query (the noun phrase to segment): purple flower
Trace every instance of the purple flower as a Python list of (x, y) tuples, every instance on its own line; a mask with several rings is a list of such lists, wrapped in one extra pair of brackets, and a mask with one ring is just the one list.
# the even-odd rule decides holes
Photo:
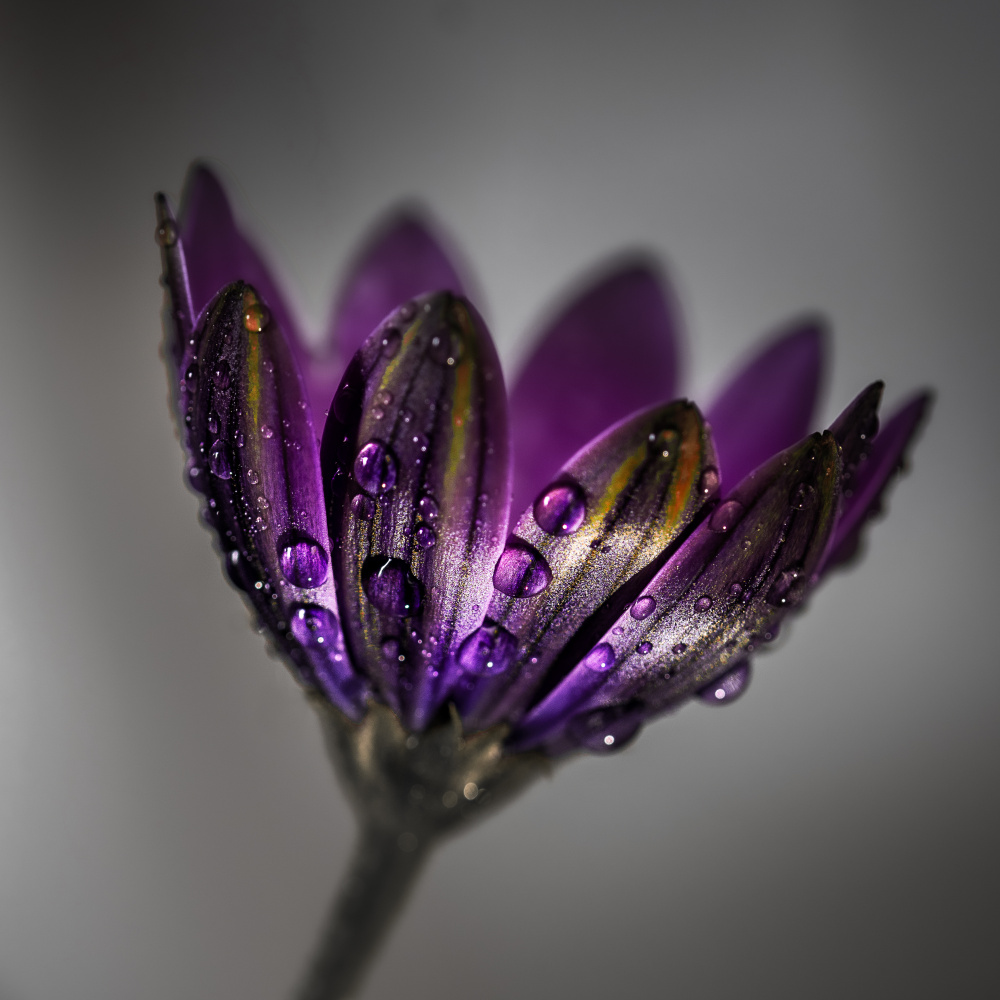
[(357, 255), (326, 338), (327, 354), (316, 358), (304, 345), (290, 310), (257, 252), (238, 229), (218, 180), (200, 166), (190, 175), (179, 226), (159, 195), (158, 217), (168, 299), (166, 351), (192, 487), (205, 497), (204, 519), (214, 529), (231, 580), (247, 597), (261, 626), (306, 688), (358, 721), (373, 702), (388, 706), (409, 733), (422, 733), (453, 706), (466, 733), (503, 725), (508, 751), (539, 750), (553, 757), (581, 748), (602, 751), (623, 747), (645, 721), (697, 695), (713, 705), (737, 698), (750, 679), (750, 659), (831, 568), (849, 559), (929, 406), (928, 393), (915, 394), (878, 431), (879, 381), (864, 389), (825, 433), (809, 433), (821, 373), (824, 333), (817, 320), (802, 320), (763, 346), (706, 412), (675, 396), (678, 325), (661, 277), (646, 263), (623, 264), (594, 283), (553, 321), (508, 396), (492, 341), (442, 243), (416, 217), (397, 216)]

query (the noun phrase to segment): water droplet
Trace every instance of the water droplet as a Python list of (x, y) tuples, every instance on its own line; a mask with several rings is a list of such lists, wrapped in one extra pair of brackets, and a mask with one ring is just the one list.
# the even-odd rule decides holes
[(637, 648), (637, 653), (644, 655), (649, 653), (652, 649), (652, 643), (648, 641), (643, 641)]
[(367, 493), (377, 496), (385, 493), (392, 489), (396, 482), (397, 470), (395, 458), (386, 446), (374, 439), (362, 447), (358, 453), (354, 463), (354, 477), (360, 487)]
[(732, 596), (736, 597), (740, 596), (743, 592), (743, 586), (737, 582), (730, 585), (728, 589), (728, 593)]
[(282, 539), (279, 545), (279, 563), (282, 574), (294, 586), (307, 589), (320, 586), (328, 578), (329, 560), (327, 553), (318, 542), (306, 535), (297, 534)]
[(808, 581), (797, 568), (789, 568), (780, 573), (766, 596), (766, 601), (775, 607), (793, 606), (799, 603), (804, 596)]
[(217, 439), (212, 445), (209, 455), (209, 467), (212, 473), (220, 479), (227, 480), (231, 478), (234, 459), (231, 447), (225, 442)]
[(243, 324), (246, 331), (252, 333), (261, 333), (269, 323), (270, 317), (268, 310), (259, 300), (256, 295), (250, 288), (244, 292), (243, 301)]
[(338, 646), (341, 634), (340, 624), (333, 612), (319, 605), (296, 603), (289, 609), (290, 630), (294, 638), (308, 649), (331, 652)]
[(703, 471), (699, 480), (699, 491), (704, 499), (706, 499), (714, 494), (718, 490), (720, 482), (720, 476), (717, 468), (713, 466), (707, 466)]
[(390, 359), (398, 353), (401, 343), (401, 336), (399, 330), (394, 327), (388, 327), (383, 332), (381, 343), (381, 351), (383, 356)]
[(701, 595), (695, 602), (695, 609), (700, 612), (708, 611), (712, 607), (713, 601), (711, 597), (707, 595)]
[(676, 430), (671, 428), (665, 428), (649, 435), (649, 450), (651, 455), (665, 459), (676, 457), (679, 444), (680, 436)]
[(575, 717), (567, 726), (567, 735), (578, 745), (592, 751), (604, 753), (616, 751), (623, 748), (636, 734), (641, 726), (641, 716), (636, 709), (623, 706), (617, 706), (612, 708), (600, 709)]
[(816, 491), (814, 487), (806, 482), (798, 484), (792, 494), (791, 503), (792, 509), (805, 510), (814, 506), (816, 502)]
[(255, 470), (251, 469), (248, 469), (246, 475), (247, 479), (251, 485), (257, 485), (259, 482), (259, 477)]
[(472, 782), (467, 782), (463, 789), (463, 794), (467, 801), (472, 801), (479, 795), (479, 789), (476, 783)]
[(419, 609), (421, 601), (421, 586), (411, 572), (408, 564), (399, 559), (385, 556), (374, 556), (366, 560), (362, 568), (362, 583), (367, 597), (377, 609), (392, 616), (401, 617), (413, 615)]
[(213, 435), (218, 433), (219, 423), (218, 415), (213, 411), (209, 413), (208, 424), (208, 432)]
[(417, 545), (422, 549), (431, 549), (436, 543), (436, 535), (433, 529), (425, 525), (422, 525), (416, 529), (415, 538)]
[(376, 393), (374, 399), (375, 403), (382, 406), (388, 406), (392, 404), (394, 398), (392, 393), (386, 390), (383, 390)]
[(184, 376), (185, 382), (189, 388), (193, 388), (197, 382), (198, 370), (198, 366), (196, 362), (188, 366)]
[(236, 433), (235, 443), (238, 448), (243, 448), (245, 443), (244, 433), (240, 431)]
[(586, 511), (584, 492), (577, 484), (566, 482), (552, 485), (536, 499), (533, 510), (534, 518), (539, 527), (549, 534), (558, 536), (571, 534), (577, 531), (585, 519)]
[(178, 230), (175, 222), (171, 219), (167, 219), (156, 228), (155, 235), (156, 242), (160, 247), (167, 248), (174, 246), (178, 238)]
[(494, 587), (502, 593), (512, 597), (523, 598), (533, 596), (543, 591), (550, 584), (552, 576), (551, 571), (544, 557), (527, 543), (515, 539), (508, 542), (495, 567), (493, 578)]
[(718, 533), (727, 533), (741, 520), (745, 512), (743, 504), (736, 500), (727, 500), (716, 507), (709, 518), (708, 527)]
[(384, 419), (386, 412), (384, 408), (380, 406), (374, 406), (371, 411), (373, 419), (377, 421)]
[(265, 424), (261, 426), (261, 433), (264, 439), (269, 440), (273, 438), (274, 432), (272, 428), (269, 425)]
[(418, 512), (425, 520), (431, 523), (437, 520), (439, 513), (439, 508), (437, 503), (431, 495), (425, 494), (418, 502)]
[(585, 667), (596, 672), (604, 672), (610, 669), (614, 665), (615, 659), (615, 653), (613, 647), (607, 643), (601, 643), (594, 647), (582, 662)]
[(374, 501), (370, 497), (362, 493), (358, 493), (353, 499), (351, 503), (351, 508), (354, 515), (361, 520), (366, 521), (370, 521), (374, 515), (375, 509)]
[(616, 625), (612, 630), (612, 634), (616, 635), (620, 635), (624, 633), (624, 627), (620, 625)]
[(488, 618), (482, 626), (471, 633), (460, 645), (457, 656), (458, 663), (464, 672), (476, 676), (492, 676), (504, 673), (510, 666), (513, 661), (517, 646), (517, 640), (512, 634)]
[(697, 692), (699, 698), (709, 704), (717, 705), (733, 701), (745, 691), (750, 679), (750, 664), (748, 660), (742, 660), (739, 664), (708, 685)]
[(638, 598), (633, 604), (630, 610), (630, 614), (633, 619), (642, 620), (650, 616), (656, 608), (656, 600), (650, 596), (646, 595)]
[(416, 313), (416, 302), (410, 301), (399, 307), (398, 312), (399, 317), (404, 323), (412, 320)]

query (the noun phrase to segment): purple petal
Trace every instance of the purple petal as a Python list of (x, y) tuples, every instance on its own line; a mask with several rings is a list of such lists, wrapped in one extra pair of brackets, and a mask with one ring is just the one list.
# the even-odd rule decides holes
[(327, 528), (316, 440), (297, 367), (278, 326), (251, 286), (235, 282), (218, 296), (205, 314), (195, 371), (192, 437), (201, 487), (208, 500), (204, 518), (216, 530), (230, 578), (245, 594), (271, 639), (294, 663), (302, 683), (319, 691), (354, 719), (363, 715), (367, 686), (352, 670), (342, 642), (329, 556), (326, 550)]
[(431, 227), (415, 214), (404, 211), (391, 216), (359, 251), (347, 273), (334, 314), (327, 339), (328, 346), (345, 358), (351, 357), (387, 315), (401, 305), (425, 293), (443, 291), (463, 295), (463, 286), (455, 266)]
[(342, 614), (354, 662), (375, 679), (383, 696), (411, 729), (423, 729), (448, 693), (452, 658), (465, 638), (481, 626), (492, 589), (491, 577), (506, 534), (510, 483), (505, 390), (501, 370), (484, 322), (466, 301), (441, 292), (402, 307), (371, 335), (350, 365), (334, 401), (321, 449)]
[(926, 416), (932, 397), (929, 392), (922, 392), (912, 398), (897, 411), (876, 436), (866, 459), (858, 464), (851, 479), (846, 485), (840, 518), (837, 523), (823, 572), (849, 560), (856, 552), (865, 523), (880, 507), (884, 491), (904, 462), (906, 453)]
[[(493, 575), (495, 591), (488, 610), (489, 618), (518, 638), (518, 653), (502, 676), (467, 680), (456, 692), (462, 717), (473, 729), (520, 717), (545, 678), (564, 674), (588, 649), (586, 636), (601, 628), (594, 615), (601, 607), (601, 621), (617, 616), (606, 600), (660, 555), (684, 530), (717, 485), (713, 451), (700, 413), (691, 403), (681, 401), (647, 411), (621, 422), (576, 455), (520, 518)], [(575, 691), (591, 683), (590, 671), (582, 670)], [(618, 608), (629, 599), (622, 593)]]
[(194, 164), (189, 171), (182, 200), (181, 227), (186, 255), (194, 316), (199, 316), (208, 304), (222, 288), (236, 281), (243, 281), (252, 285), (275, 319), (294, 357), (304, 382), (315, 426), (321, 426), (342, 369), (335, 364), (315, 361), (299, 335), (299, 328), (269, 268), (253, 245), (238, 228), (228, 199), (217, 177), (204, 164)]
[(787, 332), (769, 341), (746, 362), (718, 397), (706, 415), (716, 446), (721, 474), (725, 484), (734, 485), (777, 452), (786, 449), (808, 433), (811, 426), (822, 373), (826, 329), (818, 319), (805, 319), (791, 326)]
[(552, 712), (547, 731), (539, 727), (531, 736), (536, 743), (550, 743), (571, 717), (586, 711), (641, 701), (651, 713), (671, 708), (735, 667), (790, 609), (801, 602), (812, 585), (836, 517), (841, 469), (836, 442), (829, 433), (810, 437), (751, 474), (705, 519), (642, 591), (642, 595), (597, 642), (613, 648), (616, 662), (600, 688), (580, 704), (567, 689), (571, 674), (549, 695), (552, 700), (564, 698), (562, 717)]
[(515, 463), (513, 510), (522, 510), (568, 459), (593, 438), (630, 413), (672, 399), (676, 385), (679, 326), (675, 306), (661, 274), (647, 263), (633, 263), (618, 267), (601, 277), (570, 302), (547, 328), (535, 352), (515, 382), (511, 395), (511, 429)]

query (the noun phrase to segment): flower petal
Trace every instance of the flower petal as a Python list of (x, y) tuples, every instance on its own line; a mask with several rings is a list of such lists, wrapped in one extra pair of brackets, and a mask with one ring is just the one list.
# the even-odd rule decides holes
[(350, 358), (385, 317), (399, 306), (425, 293), (447, 290), (457, 295), (463, 295), (463, 286), (457, 270), (443, 245), (426, 222), (412, 211), (399, 211), (386, 221), (356, 255), (342, 287), (326, 343), (343, 358)]
[(613, 669), (605, 670), (603, 685), (584, 693), (581, 678), (594, 667), (587, 654), (511, 736), (521, 748), (560, 739), (559, 730), (569, 731), (573, 718), (596, 710), (641, 702), (651, 714), (670, 708), (733, 668), (780, 619), (802, 600), (813, 583), (835, 521), (841, 470), (837, 445), (831, 434), (815, 435), (774, 458), (742, 481), (666, 562), (632, 606), (593, 647), (610, 646), (615, 658)]
[(448, 664), (460, 641), (480, 625), (492, 590), (491, 576), (506, 533), (510, 486), (505, 394), (501, 368), (485, 325), (469, 302), (441, 292), (404, 305), (370, 336), (350, 365), (334, 400), (321, 451), (341, 608), (353, 661), (375, 680), (384, 698), (412, 730), (425, 727), (448, 692)]
[(190, 169), (185, 185), (181, 214), (181, 231), (184, 241), (194, 314), (197, 318), (222, 288), (236, 281), (244, 281), (252, 285), (275, 319), (294, 357), (304, 382), (315, 426), (321, 427), (341, 370), (338, 365), (315, 360), (301, 338), (298, 325), (267, 265), (253, 245), (238, 228), (230, 203), (219, 180), (207, 166), (196, 163)]
[(354, 719), (363, 714), (367, 685), (353, 671), (345, 652), (336, 613), (335, 592), (326, 549), (327, 528), (316, 441), (299, 374), (282, 332), (252, 287), (240, 282), (228, 286), (207, 309), (199, 342), (191, 435), (200, 464), (199, 477), (207, 497), (206, 520), (216, 530), (231, 580), (244, 592), (271, 639), (295, 663), (301, 682), (320, 691)]
[[(680, 401), (640, 413), (618, 424), (577, 454), (520, 518), (493, 575), (494, 593), (487, 613), (490, 621), (515, 638), (516, 652), (497, 676), (467, 677), (457, 694), (462, 717), (472, 728), (483, 728), (505, 719), (518, 719), (547, 675), (560, 674), (559, 661), (575, 662), (574, 653), (600, 625), (592, 618), (600, 607), (602, 621), (616, 613), (605, 601), (651, 563), (680, 535), (718, 484), (711, 443), (701, 415), (693, 404)], [(628, 598), (620, 596), (618, 609)]]
[(514, 384), (511, 394), (511, 429), (515, 463), (513, 510), (522, 510), (568, 458), (612, 424), (635, 411), (673, 398), (676, 384), (679, 326), (675, 306), (661, 274), (641, 261), (620, 266), (593, 283), (555, 318)]
[(724, 484), (734, 485), (771, 456), (795, 443), (807, 434), (811, 426), (822, 373), (825, 336), (825, 328), (819, 320), (810, 318), (795, 323), (784, 333), (769, 341), (744, 364), (708, 410), (706, 418), (712, 430)]
[(856, 552), (865, 523), (879, 509), (885, 489), (902, 466), (907, 452), (925, 418), (933, 396), (927, 391), (916, 395), (896, 411), (874, 439), (866, 459), (858, 463), (850, 480), (846, 482), (842, 509), (823, 568), (824, 572), (849, 560)]

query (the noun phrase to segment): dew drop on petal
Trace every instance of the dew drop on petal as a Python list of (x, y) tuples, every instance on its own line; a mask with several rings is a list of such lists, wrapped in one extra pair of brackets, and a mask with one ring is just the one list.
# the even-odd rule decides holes
[(614, 665), (615, 659), (615, 653), (613, 647), (607, 643), (600, 643), (592, 649), (582, 661), (583, 665), (588, 669), (597, 672), (604, 672), (610, 669)]
[(488, 619), (485, 623), (464, 639), (458, 650), (457, 660), (464, 673), (479, 677), (500, 675), (505, 672), (513, 661), (518, 641), (510, 632)]
[(268, 440), (272, 439), (274, 435), (273, 429), (269, 425), (265, 424), (261, 426), (261, 433), (264, 438)]
[(679, 642), (674, 645), (671, 649), (671, 653), (678, 656), (683, 654), (687, 650), (688, 646), (684, 642)]
[(750, 664), (748, 660), (743, 660), (736, 666), (708, 685), (697, 692), (699, 698), (709, 704), (717, 705), (731, 702), (741, 695), (747, 688), (750, 677)]
[(699, 491), (703, 499), (707, 499), (711, 496), (718, 490), (720, 482), (720, 476), (717, 468), (713, 466), (707, 466), (703, 471), (699, 480)]
[(209, 413), (208, 424), (208, 430), (210, 434), (217, 434), (219, 429), (219, 421), (218, 416), (215, 411)]
[(521, 598), (531, 597), (543, 591), (551, 582), (552, 574), (547, 562), (541, 554), (531, 546), (519, 540), (509, 541), (494, 568), (493, 581), (494, 587), (502, 593), (512, 597)]
[(550, 487), (536, 499), (533, 510), (534, 519), (540, 528), (548, 534), (559, 536), (571, 534), (577, 531), (583, 522), (586, 514), (585, 498), (582, 489), (574, 483), (558, 483)]
[(432, 548), (436, 543), (437, 538), (433, 529), (425, 525), (421, 525), (416, 529), (415, 536), (415, 540), (419, 548), (426, 550)]
[(331, 651), (337, 646), (341, 633), (340, 624), (333, 612), (321, 606), (312, 604), (293, 604), (289, 610), (290, 630), (294, 638), (308, 649)]
[(385, 556), (374, 556), (366, 560), (362, 567), (362, 583), (367, 597), (378, 610), (396, 617), (412, 616), (419, 609), (421, 601), (421, 586), (411, 572), (408, 564), (399, 559)]
[(296, 535), (282, 540), (279, 552), (279, 566), (284, 577), (295, 586), (306, 589), (318, 587), (327, 579), (329, 567), (329, 558), (324, 548), (315, 540), (305, 535)]
[(353, 468), (355, 480), (365, 492), (375, 496), (381, 495), (392, 489), (396, 482), (397, 470), (395, 458), (386, 446), (377, 440), (369, 442), (360, 449), (356, 457)]
[(256, 297), (253, 293), (248, 291), (244, 293), (243, 312), (243, 325), (246, 331), (252, 333), (261, 333), (269, 323), (270, 317), (268, 310)]
[(567, 734), (577, 745), (592, 751), (606, 753), (622, 749), (635, 735), (641, 726), (641, 720), (635, 710), (622, 707), (613, 707), (594, 711), (575, 717), (567, 726)]
[(804, 596), (808, 581), (797, 568), (789, 568), (780, 573), (770, 589), (766, 597), (767, 603), (777, 607), (794, 606), (800, 602)]
[(211, 447), (209, 454), (209, 467), (212, 473), (220, 479), (227, 480), (231, 478), (234, 459), (231, 447), (225, 442), (221, 440), (216, 440)]
[(401, 343), (401, 336), (399, 331), (394, 327), (389, 327), (384, 330), (381, 343), (381, 351), (383, 356), (390, 359), (398, 353)]
[(351, 507), (353, 515), (363, 521), (370, 521), (374, 515), (375, 509), (374, 501), (370, 497), (363, 493), (359, 493), (353, 499), (351, 503)]
[(426, 494), (418, 500), (418, 512), (427, 522), (432, 523), (437, 520), (439, 513), (439, 508), (437, 503), (431, 495)]
[(247, 470), (247, 479), (251, 485), (257, 485), (259, 482), (259, 477), (255, 470), (254, 471), (252, 468)]
[(638, 598), (633, 604), (630, 610), (630, 614), (633, 619), (642, 620), (650, 616), (654, 612), (656, 605), (655, 598), (645, 595)]
[(695, 609), (700, 612), (704, 612), (710, 609), (713, 605), (713, 601), (711, 597), (707, 595), (701, 595), (695, 602)]
[(648, 653), (652, 650), (652, 643), (648, 641), (643, 641), (637, 648), (637, 653), (644, 655)]
[(727, 533), (740, 521), (746, 511), (742, 503), (736, 500), (729, 500), (722, 503), (714, 510), (709, 519), (708, 526), (712, 531), (719, 533)]
[(803, 510), (809, 509), (815, 505), (816, 501), (816, 491), (814, 487), (807, 483), (800, 483), (792, 493), (791, 502), (792, 509)]

